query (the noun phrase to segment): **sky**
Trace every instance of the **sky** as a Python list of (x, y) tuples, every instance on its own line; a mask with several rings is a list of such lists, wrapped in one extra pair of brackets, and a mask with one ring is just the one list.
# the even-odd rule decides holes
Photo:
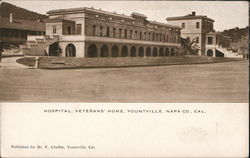
[(215, 19), (214, 28), (217, 31), (222, 31), (226, 29), (230, 29), (236, 27), (242, 28), (248, 26), (248, 1), (102, 1), (98, 1), (74, 0), (76, 1), (68, 0), (46, 0), (42, 1), (36, 0), (2, 0), (2, 2), (7, 2), (23, 8), (43, 14), (46, 14), (49, 10), (70, 8), (87, 7), (93, 7), (97, 9), (101, 8), (103, 10), (112, 12), (115, 11), (120, 14), (130, 15), (133, 12), (141, 13), (147, 16), (149, 20), (155, 20), (155, 21), (167, 23), (166, 18), (176, 16), (183, 16), (189, 14), (193, 11), (195, 11), (197, 15), (206, 15), (210, 18)]

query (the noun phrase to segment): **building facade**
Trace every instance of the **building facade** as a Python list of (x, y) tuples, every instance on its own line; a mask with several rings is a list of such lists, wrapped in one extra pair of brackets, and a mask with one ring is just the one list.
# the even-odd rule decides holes
[[(131, 16), (104, 11), (100, 9), (88, 8), (84, 7), (84, 8), (53, 10), (48, 12), (49, 18), (45, 21), (46, 25), (46, 35), (52, 38), (58, 37), (58, 45), (62, 51), (62, 56), (71, 57), (135, 57), (158, 56), (173, 56), (180, 46), (180, 27), (148, 20), (145, 15), (137, 13), (132, 13)], [(49, 50), (53, 50), (50, 45), (47, 50), (49, 55), (53, 53)]]
[(166, 19), (168, 22), (168, 23), (176, 25), (181, 27), (181, 37), (184, 38), (185, 38), (190, 41), (190, 42), (195, 41), (198, 46), (198, 48), (197, 50), (199, 55), (205, 56), (206, 54), (206, 34), (214, 30), (213, 25), (214, 20), (207, 17), (208, 16), (196, 15), (195, 11), (191, 13), (193, 14), (189, 14), (185, 16), (175, 17), (169, 17)]
[(242, 58), (238, 54), (233, 52), (230, 46), (231, 41), (231, 37), (225, 36), (219, 32), (215, 32), (213, 25), (214, 21), (213, 19), (209, 18), (206, 16), (201, 15), (197, 15), (195, 14), (197, 13), (193, 12), (192, 13), (185, 16), (175, 17), (170, 17), (166, 19), (170, 24), (178, 25), (178, 26), (182, 27), (181, 32), (181, 37), (184, 38), (191, 43), (192, 42), (194, 42), (197, 50), (198, 54), (202, 56), (223, 57)]
[(229, 48), (230, 46), (231, 38), (226, 36), (222, 35), (222, 33), (216, 32), (209, 32), (206, 36), (206, 56), (221, 57), (229, 57), (229, 51), (233, 51)]

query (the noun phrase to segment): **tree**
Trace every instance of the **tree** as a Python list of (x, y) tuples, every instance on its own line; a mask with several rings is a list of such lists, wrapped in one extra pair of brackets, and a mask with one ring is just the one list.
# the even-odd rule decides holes
[(198, 55), (198, 51), (196, 51), (200, 49), (200, 48), (196, 42), (196, 41), (194, 38), (191, 42), (189, 39), (181, 38), (181, 44), (183, 51), (182, 49), (183, 55)]

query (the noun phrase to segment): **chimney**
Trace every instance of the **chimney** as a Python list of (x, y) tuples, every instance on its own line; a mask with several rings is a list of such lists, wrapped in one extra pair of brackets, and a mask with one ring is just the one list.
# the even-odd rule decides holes
[(11, 12), (10, 14), (10, 18), (9, 16), (10, 23), (13, 23), (13, 16)]
[(195, 16), (196, 14), (196, 12), (192, 12), (192, 16)]

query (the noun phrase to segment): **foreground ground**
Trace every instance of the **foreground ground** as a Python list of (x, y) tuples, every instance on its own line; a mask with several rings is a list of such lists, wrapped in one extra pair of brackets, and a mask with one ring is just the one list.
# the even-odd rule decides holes
[(17, 101), (22, 102), (248, 102), (248, 61), (239, 61), (237, 62), (229, 62), (210, 64), (188, 65), (157, 66), (153, 67), (112, 68), (94, 69), (79, 69), (57, 70), (52, 70), (32, 69), (13, 67), (0, 67), (0, 102), (13, 102)]

